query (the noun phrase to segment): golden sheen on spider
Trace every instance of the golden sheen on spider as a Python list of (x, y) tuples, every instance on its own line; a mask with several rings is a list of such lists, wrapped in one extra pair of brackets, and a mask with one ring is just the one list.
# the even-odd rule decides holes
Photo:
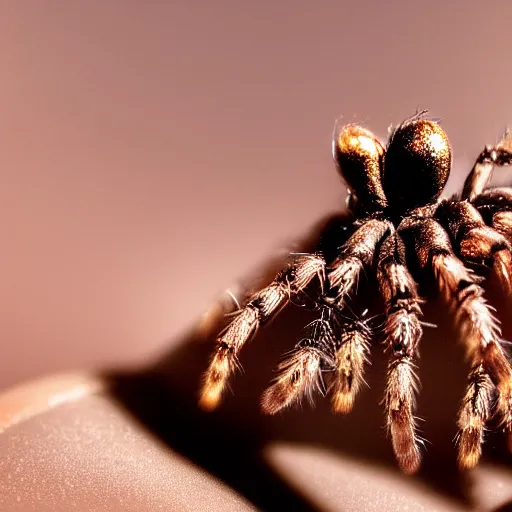
[[(385, 146), (366, 128), (351, 123), (335, 130), (332, 149), (335, 163), (351, 194), (345, 215), (336, 226), (321, 233), (318, 243), (309, 251), (291, 254), (289, 262), (269, 284), (250, 296), (240, 309), (229, 316), (230, 321), (217, 337), (214, 351), (201, 386), (199, 404), (205, 410), (215, 409), (220, 403), (232, 374), (241, 365), (239, 357), (245, 344), (288, 304), (307, 306), (316, 311), (316, 319), (305, 328), (303, 336), (278, 365), (274, 379), (261, 397), (262, 413), (274, 414), (306, 397), (311, 401), (318, 395), (327, 396), (334, 414), (347, 414), (356, 406), (356, 396), (364, 391), (364, 374), (372, 350), (385, 350), (389, 358), (382, 403), (387, 430), (398, 465), (406, 474), (417, 471), (426, 452), (422, 438), (418, 435), (417, 424), (421, 411), (417, 411), (419, 348), (424, 326), (422, 306), (427, 298), (418, 283), (429, 279), (443, 295), (460, 332), (468, 363), (468, 378), (457, 420), (458, 432), (456, 440), (458, 464), (461, 469), (473, 468), (480, 459), (486, 431), (496, 426), (504, 433), (512, 451), (512, 367), (504, 348), (499, 321), (485, 297), (482, 282), (489, 270), (499, 282), (507, 300), (512, 300), (512, 187), (492, 188), (489, 184), (493, 168), (512, 164), (512, 137), (508, 134), (495, 146), (485, 146), (471, 169), (461, 192), (450, 198), (440, 198), (449, 176), (452, 158), (449, 140), (441, 126), (422, 110), (391, 130)], [(374, 316), (365, 314), (354, 300), (366, 277), (374, 274), (385, 309)]]

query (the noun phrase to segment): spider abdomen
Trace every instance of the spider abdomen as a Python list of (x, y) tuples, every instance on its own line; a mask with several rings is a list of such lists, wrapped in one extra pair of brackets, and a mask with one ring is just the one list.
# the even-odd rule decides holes
[(405, 210), (426, 205), (439, 197), (445, 186), (449, 176), (451, 165), (451, 150), (448, 137), (440, 125), (432, 121), (424, 119), (417, 119), (398, 126), (393, 132), (385, 155), (382, 178), (384, 190), (389, 204), (399, 210)]

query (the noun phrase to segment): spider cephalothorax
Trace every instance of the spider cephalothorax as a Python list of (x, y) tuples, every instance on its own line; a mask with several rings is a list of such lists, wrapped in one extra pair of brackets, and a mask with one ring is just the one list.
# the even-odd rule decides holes
[(386, 309), (383, 332), (385, 343), (390, 355), (384, 401), (388, 430), (399, 466), (410, 474), (419, 468), (421, 458), (414, 414), (417, 385), (415, 367), (422, 330), (422, 304), (411, 269), (430, 275), (446, 298), (463, 333), (461, 337), (471, 366), (467, 388), (458, 417), (458, 460), (461, 468), (472, 468), (479, 461), (485, 427), (491, 417), (497, 416), (512, 448), (512, 368), (503, 348), (499, 325), (484, 298), (480, 278), (470, 269), (474, 266), (491, 266), (509, 297), (512, 291), (512, 188), (487, 188), (494, 165), (512, 164), (512, 141), (508, 133), (496, 147), (487, 146), (479, 156), (465, 183), (462, 193), (450, 199), (439, 199), (449, 176), (451, 164), (451, 148), (446, 134), (437, 122), (427, 119), (425, 110), (408, 119), (391, 131), (386, 147), (368, 130), (353, 124), (346, 125), (335, 131), (332, 154), (350, 192), (349, 213), (345, 238), (319, 245), (311, 254), (294, 255), (288, 267), (278, 274), (272, 283), (252, 296), (218, 338), (217, 347), (205, 376), (200, 401), (204, 409), (217, 407), (230, 375), (237, 366), (237, 354), (261, 325), (267, 322), (295, 297), (308, 291), (313, 297), (321, 316), (310, 325), (306, 336), (279, 366), (277, 376), (262, 398), (262, 411), (272, 414), (311, 392), (326, 374), (333, 411), (349, 413), (362, 382), (371, 336), (368, 322), (345, 314), (344, 306), (361, 273), (366, 269), (375, 273)]

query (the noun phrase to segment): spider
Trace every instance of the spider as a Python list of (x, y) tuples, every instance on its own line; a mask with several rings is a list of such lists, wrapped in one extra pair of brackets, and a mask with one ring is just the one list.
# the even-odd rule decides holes
[(406, 473), (414, 473), (420, 468), (422, 440), (417, 433), (415, 407), (418, 384), (415, 369), (422, 329), (422, 305), (417, 282), (422, 274), (433, 282), (445, 298), (461, 333), (470, 367), (467, 386), (458, 415), (458, 464), (461, 469), (473, 468), (480, 459), (486, 424), (496, 415), (512, 449), (512, 368), (503, 347), (499, 323), (483, 295), (482, 280), (475, 269), (490, 267), (508, 297), (512, 296), (512, 188), (488, 188), (493, 167), (512, 164), (512, 136), (507, 132), (498, 145), (485, 147), (478, 157), (460, 193), (449, 199), (440, 198), (449, 176), (452, 162), (450, 142), (439, 122), (428, 117), (427, 111), (421, 111), (390, 130), (386, 147), (366, 128), (353, 124), (336, 127), (333, 140), (333, 155), (337, 168), (349, 191), (347, 222), (337, 241), (319, 245), (313, 253), (291, 255), (289, 263), (268, 286), (255, 293), (218, 337), (215, 351), (205, 374), (200, 396), (200, 406), (207, 411), (217, 407), (231, 375), (238, 366), (238, 353), (260, 327), (307, 290), (315, 289), (313, 301), (320, 315), (307, 329), (306, 335), (283, 360), (270, 387), (264, 392), (261, 402), (262, 411), (272, 415), (323, 386), (323, 374), (328, 376), (327, 390), (335, 413), (349, 413), (363, 382), (372, 332), (365, 318), (343, 314), (350, 293), (354, 292), (359, 275), (365, 271), (374, 272), (385, 307), (382, 335), (389, 357), (384, 401), (387, 429), (398, 465)]

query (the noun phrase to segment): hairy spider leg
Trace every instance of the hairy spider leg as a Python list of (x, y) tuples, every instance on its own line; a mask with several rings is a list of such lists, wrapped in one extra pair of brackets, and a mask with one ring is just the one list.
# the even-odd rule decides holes
[[(340, 253), (328, 267), (327, 272), (328, 281), (332, 294), (325, 299), (334, 304), (337, 308), (342, 309), (349, 294), (355, 287), (362, 271), (366, 268), (373, 268), (378, 248), (382, 240), (395, 229), (390, 221), (371, 218), (364, 221), (340, 249)], [(341, 324), (335, 361), (335, 372), (330, 388), (332, 399), (332, 407), (334, 412), (347, 413), (351, 411), (355, 397), (360, 389), (363, 382), (364, 366), (368, 359), (368, 344), (370, 333), (366, 323), (361, 321), (345, 322)]]
[[(410, 219), (408, 228), (412, 230), (416, 243), (416, 253), (421, 268), (432, 268), (439, 288), (450, 305), (457, 325), (461, 326), (461, 339), (465, 345), (467, 358), (472, 366), (466, 396), (458, 418), (459, 430), (458, 434), (459, 466), (464, 469), (474, 467), (479, 460), (485, 427), (492, 406), (488, 386), (479, 377), (479, 367), (490, 377), (499, 394), (498, 409), (503, 416), (506, 430), (510, 430), (510, 402), (512, 379), (511, 367), (501, 344), (501, 334), (499, 325), (484, 297), (480, 281), (456, 256), (452, 248), (448, 234), (438, 222), (431, 218), (420, 220)], [(471, 396), (469, 403), (465, 400)]]
[[(509, 240), (502, 231), (494, 229), (494, 221), (489, 227), (480, 213), (474, 206), (466, 202), (460, 203), (448, 203), (442, 206), (447, 209), (444, 213), (445, 219), (449, 219), (448, 225), (453, 237), (459, 241), (459, 254), (464, 262), (475, 263), (492, 264), (496, 276), (508, 300), (512, 294), (512, 254)], [(500, 394), (500, 411), (502, 415), (505, 429), (509, 434), (509, 444), (512, 451), (512, 390), (508, 389), (508, 398), (506, 394)], [(493, 220), (497, 215), (505, 212), (495, 212), (492, 216)]]
[[(361, 224), (340, 249), (340, 253), (328, 267), (327, 272), (328, 283), (330, 287), (327, 301), (342, 309), (349, 294), (355, 287), (362, 271), (366, 268), (373, 268), (378, 248), (382, 241), (394, 228), (391, 222), (370, 217)], [(337, 338), (338, 346), (335, 357), (335, 370), (330, 389), (332, 400), (332, 407), (334, 412), (347, 413), (352, 409), (355, 397), (360, 389), (363, 382), (364, 366), (368, 359), (368, 342), (371, 334), (365, 322), (357, 321), (343, 321)]]
[(482, 454), (482, 446), (484, 442), (485, 425), (492, 416), (492, 405), (495, 392), (495, 387), (482, 363), (474, 365), (468, 377), (468, 383), (466, 390), (458, 416), (457, 425), (459, 429), (457, 434), (458, 458), (458, 464), (461, 469), (470, 469), (476, 466)]
[(239, 311), (233, 320), (220, 335), (217, 340), (217, 346), (204, 377), (199, 404), (204, 410), (212, 410), (217, 407), (220, 402), (222, 394), (226, 387), (228, 379), (238, 365), (238, 355), (241, 349), (255, 334), (258, 328), (275, 317), (290, 300), (305, 290), (316, 277), (318, 279), (323, 290), (325, 278), (325, 260), (320, 253), (296, 255), (284, 271), (279, 273), (271, 284), (255, 294), (244, 308)]
[(436, 216), (445, 228), (450, 233), (455, 251), (465, 264), (470, 264), (484, 266), (491, 266), (508, 297), (512, 292), (512, 256), (510, 243), (504, 235), (487, 225), (475, 206), (466, 201), (444, 201), (437, 210)]
[(348, 295), (354, 288), (362, 271), (366, 267), (371, 267), (374, 261), (377, 248), (388, 232), (394, 229), (392, 222), (372, 218), (363, 222), (361, 226), (354, 232), (341, 248), (339, 256), (328, 266), (327, 273), (328, 280), (330, 287), (335, 293), (331, 301), (341, 309)]
[(391, 438), (394, 452), (400, 467), (405, 473), (411, 474), (419, 470), (421, 459), (419, 445), (421, 441), (417, 438), (414, 412), (416, 404), (416, 394), (418, 390), (418, 381), (415, 371), (415, 360), (418, 355), (418, 347), (422, 334), (420, 319), (422, 313), (416, 283), (406, 267), (406, 254), (404, 242), (396, 231), (387, 237), (380, 248), (377, 269), (377, 275), (381, 294), (386, 306), (386, 317), (384, 329), (384, 341), (386, 349), (391, 353), (387, 375), (387, 383), (384, 399), (388, 432)]
[[(266, 413), (273, 414), (299, 399), (312, 388), (314, 383), (319, 382), (318, 378), (322, 362), (331, 359), (330, 366), (334, 368), (334, 360), (338, 361), (338, 355), (343, 355), (345, 349), (341, 349), (341, 354), (334, 354), (335, 342), (332, 324), (332, 312), (326, 315), (325, 311), (329, 310), (329, 305), (341, 309), (349, 293), (356, 285), (359, 275), (365, 267), (372, 266), (378, 245), (392, 227), (391, 222), (374, 219), (365, 220), (342, 246), (339, 256), (327, 268), (327, 293), (333, 292), (333, 296), (325, 297), (327, 310), (323, 306), (321, 318), (312, 324), (315, 328), (314, 334), (302, 340), (277, 369), (278, 375), (264, 394), (262, 401), (262, 408)], [(348, 410), (348, 400), (352, 399), (360, 384), (359, 379), (349, 385), (351, 397), (337, 395), (340, 401), (347, 400), (346, 406), (339, 406)], [(362, 362), (354, 355), (352, 368), (346, 369), (359, 377), (362, 370)], [(352, 344), (346, 347), (356, 348)], [(343, 329), (338, 338), (344, 333)]]
[(512, 133), (507, 129), (502, 139), (495, 147), (487, 145), (477, 158), (473, 167), (464, 184), (461, 199), (472, 201), (484, 191), (491, 178), (494, 166), (509, 166), (512, 162)]
[(277, 369), (277, 375), (262, 397), (261, 404), (262, 411), (267, 414), (275, 414), (283, 408), (307, 396), (310, 402), (313, 403), (313, 394), (315, 390), (323, 391), (323, 383), (321, 371), (325, 366), (332, 367), (334, 363), (335, 337), (332, 314), (332, 307), (322, 305), (320, 317), (309, 324), (305, 329), (305, 335), (288, 355), (284, 359)]
[(277, 376), (262, 396), (261, 406), (264, 413), (273, 414), (306, 396), (313, 404), (313, 391), (324, 393), (324, 384), (321, 371), (327, 371), (330, 376), (329, 392), (332, 397), (332, 404), (334, 412), (348, 413), (352, 407), (355, 397), (363, 382), (364, 366), (368, 361), (371, 332), (366, 321), (359, 318), (342, 316), (333, 306), (325, 305), (322, 309), (321, 316), (305, 327), (306, 335), (284, 359), (277, 369)]
[(334, 371), (331, 376), (329, 391), (333, 412), (337, 413), (346, 414), (352, 410), (355, 399), (364, 382), (364, 366), (369, 363), (369, 352), (372, 333), (367, 321), (361, 318), (338, 318), (339, 324), (336, 339), (336, 350), (334, 364)]
[(507, 238), (512, 244), (512, 187), (507, 187), (503, 188), (494, 188), (485, 190), (472, 201), (487, 224)]

